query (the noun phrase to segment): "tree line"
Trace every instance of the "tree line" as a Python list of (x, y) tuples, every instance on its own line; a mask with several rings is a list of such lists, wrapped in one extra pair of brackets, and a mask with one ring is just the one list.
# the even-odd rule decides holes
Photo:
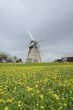
[(9, 54), (2, 52), (0, 52), (0, 63), (6, 63), (6, 62), (10, 63), (8, 62), (13, 63), (17, 63), (21, 62), (22, 64), (22, 59), (19, 59), (15, 56), (10, 56)]

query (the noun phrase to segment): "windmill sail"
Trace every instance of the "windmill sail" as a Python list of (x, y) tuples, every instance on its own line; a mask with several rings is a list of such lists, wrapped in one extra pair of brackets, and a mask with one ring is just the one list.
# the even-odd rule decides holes
[(32, 41), (34, 41), (34, 39), (29, 30), (27, 30), (27, 32), (29, 35)]

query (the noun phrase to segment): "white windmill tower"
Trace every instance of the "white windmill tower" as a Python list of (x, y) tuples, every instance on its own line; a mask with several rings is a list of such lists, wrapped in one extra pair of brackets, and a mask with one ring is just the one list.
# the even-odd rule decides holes
[(27, 31), (31, 39), (29, 46), (29, 48), (28, 55), (26, 59), (26, 63), (40, 63), (41, 61), (41, 57), (39, 49), (39, 45), (37, 41), (35, 41), (31, 34), (29, 30)]

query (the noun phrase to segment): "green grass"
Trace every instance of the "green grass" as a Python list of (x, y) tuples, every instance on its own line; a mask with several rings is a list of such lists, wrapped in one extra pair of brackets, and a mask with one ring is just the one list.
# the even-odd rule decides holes
[(73, 110), (73, 104), (72, 106), (73, 98), (73, 63), (43, 63), (39, 64), (0, 64), (0, 110)]

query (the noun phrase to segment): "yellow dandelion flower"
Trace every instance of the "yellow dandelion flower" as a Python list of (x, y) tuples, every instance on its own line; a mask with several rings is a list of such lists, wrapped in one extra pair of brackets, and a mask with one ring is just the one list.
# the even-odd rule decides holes
[(40, 91), (38, 90), (36, 90), (36, 94), (40, 93)]
[(44, 109), (44, 106), (39, 107), (42, 109)]
[(18, 107), (21, 107), (21, 101), (18, 101)]
[(34, 89), (28, 86), (27, 87), (27, 92), (29, 92), (33, 90)]
[(3, 109), (5, 110), (9, 110), (9, 108), (7, 106)]
[(57, 94), (53, 94), (53, 95), (55, 98), (55, 99), (59, 100), (59, 96)]
[(64, 102), (64, 106), (67, 106), (66, 102), (65, 104)]
[(38, 85), (34, 86), (37, 88), (38, 88)]
[(42, 95), (41, 93), (40, 98), (43, 99), (43, 94)]

